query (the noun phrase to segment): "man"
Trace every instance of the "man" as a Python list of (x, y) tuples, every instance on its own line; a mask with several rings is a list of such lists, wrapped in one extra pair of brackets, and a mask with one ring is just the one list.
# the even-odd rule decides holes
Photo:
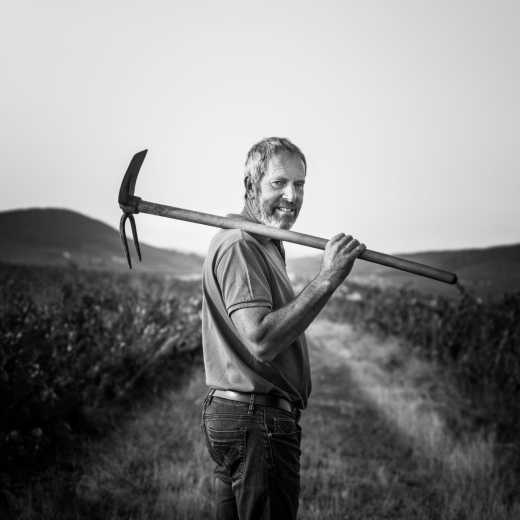
[[(304, 332), (351, 270), (355, 260), (365, 249), (364, 245), (342, 233), (335, 236), (327, 243), (318, 275), (296, 297), (287, 276), (283, 245), (278, 241), (234, 229), (221, 231), (212, 239), (203, 269), (202, 334), (206, 381), (210, 389), (202, 408), (202, 427), (210, 454), (215, 463), (216, 515), (217, 519), (295, 519), (297, 514), (300, 485), (300, 410), (306, 407), (311, 388), (308, 352)], [(242, 218), (283, 229), (291, 229), (302, 206), (307, 165), (303, 153), (289, 139), (269, 137), (254, 145), (248, 153), (245, 165), (245, 202)]]

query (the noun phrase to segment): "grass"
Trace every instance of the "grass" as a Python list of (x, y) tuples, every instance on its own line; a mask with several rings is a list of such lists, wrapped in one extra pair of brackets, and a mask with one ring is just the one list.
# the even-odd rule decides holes
[[(359, 435), (346, 435), (346, 441), (354, 442), (360, 466), (367, 468), (359, 473), (368, 477), (373, 492), (368, 501), (372, 504), (379, 503), (376, 518), (388, 518), (491, 519), (507, 519), (520, 517), (520, 504), (513, 501), (515, 475), (512, 467), (497, 455), (497, 446), (492, 432), (475, 428), (480, 410), (472, 410), (459, 394), (455, 383), (446, 372), (414, 356), (393, 338), (378, 340), (372, 336), (353, 331), (349, 325), (320, 321), (311, 326), (310, 334), (315, 346), (313, 361), (322, 365), (317, 369), (325, 372), (324, 383), (316, 393), (326, 392), (330, 403), (335, 403), (349, 396), (342, 408), (352, 410), (352, 403), (364, 403), (358, 418), (352, 418), (359, 429)], [(341, 511), (357, 511), (348, 518), (372, 518), (371, 514), (358, 512), (365, 507), (360, 503), (336, 505), (337, 494), (328, 509), (337, 509), (329, 518), (342, 518)], [(359, 481), (352, 483), (346, 478), (342, 481), (334, 469), (337, 489), (359, 490)], [(324, 451), (314, 444), (312, 452)], [(362, 435), (370, 441), (358, 443)], [(338, 439), (331, 444), (342, 442)]]
[(67, 467), (52, 467), (33, 482), (17, 500), (16, 508), (20, 519), (67, 519), (178, 518), (209, 518), (211, 492), (210, 465), (199, 432), (199, 404), (204, 391), (201, 372), (202, 367), (198, 365), (190, 382), (180, 390), (165, 393), (160, 400), (154, 402), (146, 401), (134, 406), (118, 424), (114, 425), (109, 435), (101, 440), (88, 440)]
[[(500, 520), (520, 518), (520, 506), (513, 494), (515, 477), (498, 456), (492, 432), (479, 430), (475, 425), (477, 415), (459, 395), (448, 374), (417, 358), (393, 339), (383, 340), (354, 331), (350, 326), (321, 320), (312, 325), (309, 331), (314, 387), (308, 409), (303, 413), (301, 520), (320, 519), (393, 519)], [(21, 519), (201, 519), (210, 518), (213, 493), (211, 474), (212, 465), (200, 433), (200, 406), (205, 393), (202, 367), (196, 364), (184, 387), (163, 394), (161, 399), (145, 400), (135, 404), (104, 438), (86, 441), (74, 456), (47, 470), (9, 500)]]

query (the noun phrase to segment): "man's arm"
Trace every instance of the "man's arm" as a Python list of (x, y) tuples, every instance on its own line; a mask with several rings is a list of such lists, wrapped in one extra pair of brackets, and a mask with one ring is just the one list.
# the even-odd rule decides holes
[(356, 258), (366, 249), (365, 245), (352, 238), (341, 233), (333, 237), (326, 245), (319, 274), (307, 285), (295, 299), (277, 310), (271, 311), (264, 307), (249, 307), (236, 310), (231, 315), (231, 319), (239, 332), (254, 349), (253, 354), (262, 361), (271, 361), (302, 334), (322, 309), (335, 290), (343, 281), (350, 272)]

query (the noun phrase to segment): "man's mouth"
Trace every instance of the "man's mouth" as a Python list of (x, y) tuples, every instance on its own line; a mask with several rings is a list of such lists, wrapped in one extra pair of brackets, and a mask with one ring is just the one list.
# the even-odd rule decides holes
[(294, 213), (294, 209), (292, 208), (282, 207), (278, 207), (275, 209), (284, 214), (291, 215), (295, 214)]

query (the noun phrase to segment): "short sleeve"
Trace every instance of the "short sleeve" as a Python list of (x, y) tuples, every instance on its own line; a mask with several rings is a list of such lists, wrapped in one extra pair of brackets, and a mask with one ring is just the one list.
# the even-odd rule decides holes
[(272, 308), (272, 295), (269, 283), (268, 266), (258, 246), (250, 240), (241, 239), (232, 243), (217, 260), (215, 272), (221, 290), (223, 301), (229, 316), (236, 310), (248, 307), (265, 307)]

